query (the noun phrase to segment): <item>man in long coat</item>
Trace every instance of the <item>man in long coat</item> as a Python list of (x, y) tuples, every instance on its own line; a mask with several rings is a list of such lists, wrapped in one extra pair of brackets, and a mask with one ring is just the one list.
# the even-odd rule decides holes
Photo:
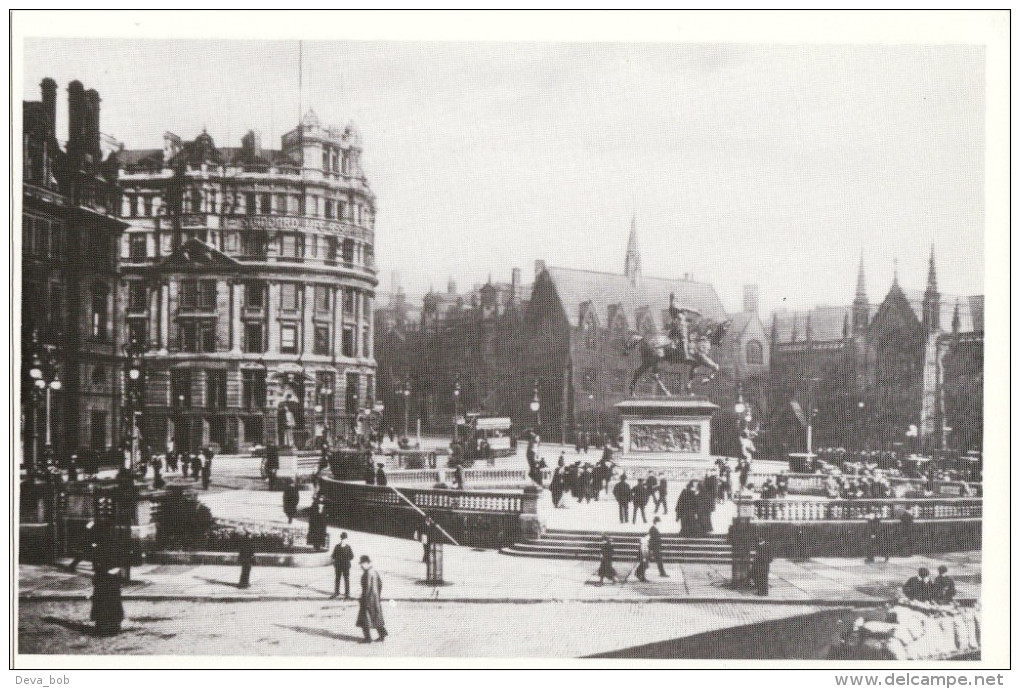
[(767, 596), (769, 587), (769, 572), (772, 559), (771, 548), (767, 540), (761, 538), (756, 547), (750, 570), (751, 577), (756, 587), (756, 591), (759, 596)]
[(345, 599), (350, 599), (350, 572), (351, 566), (354, 556), (353, 551), (347, 540), (348, 536), (347, 532), (342, 532), (340, 536), (340, 541), (335, 547), (332, 554), (332, 560), (334, 568), (334, 593), (332, 597), (335, 598), (339, 596), (341, 580), (343, 580), (345, 593)]
[(624, 473), (619, 481), (613, 489), (613, 494), (619, 506), (619, 517), (621, 523), (628, 523), (629, 519), (629, 504), (632, 498), (632, 489), (628, 483), (626, 474)]
[(378, 641), (384, 641), (387, 635), (382, 609), (382, 602), (381, 598), (382, 584), (380, 576), (373, 568), (369, 556), (361, 555), (359, 562), (363, 570), (361, 581), (362, 588), (356, 625), (361, 628), (364, 636), (363, 643), (370, 643), (372, 640), (370, 631), (374, 628), (378, 633)]
[(296, 482), (288, 482), (285, 486), (283, 493), (283, 510), (288, 520), (288, 524), (292, 523), (293, 519), (297, 512), (300, 501), (300, 492)]
[(95, 623), (96, 632), (102, 636), (119, 633), (124, 616), (124, 612), (121, 597), (121, 577), (117, 574), (110, 571), (109, 562), (104, 558), (96, 561), (94, 567), (91, 618)]

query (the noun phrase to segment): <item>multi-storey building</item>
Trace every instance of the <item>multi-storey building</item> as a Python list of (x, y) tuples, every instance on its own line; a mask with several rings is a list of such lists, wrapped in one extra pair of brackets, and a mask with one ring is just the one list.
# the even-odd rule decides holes
[(127, 340), (143, 344), (146, 380), (143, 436), (156, 449), (172, 437), (180, 449), (213, 442), (230, 451), (268, 443), (302, 448), (323, 437), (335, 442), (353, 432), (357, 413), (375, 399), (372, 304), (377, 283), (374, 256), (375, 198), (361, 167), (362, 142), (353, 123), (341, 128), (324, 127), (310, 110), (295, 129), (283, 135), (280, 149), (263, 149), (258, 134), (248, 131), (238, 148), (217, 147), (205, 130), (191, 142), (166, 132), (162, 149), (125, 151), (121, 157), (122, 215), (131, 224), (120, 245), (122, 277), (117, 301)]
[(116, 217), (120, 207), (116, 143), (100, 134), (100, 95), (75, 80), (68, 85), (68, 135), (66, 149), (61, 149), (55, 133), (57, 84), (49, 77), (41, 82), (42, 100), (23, 103), (23, 190), (21, 262), (22, 270), (22, 409), (24, 455), (35, 461), (48, 439), (58, 457), (82, 447), (103, 451), (119, 440), (122, 338), (115, 324), (117, 274), (116, 249), (125, 224)]

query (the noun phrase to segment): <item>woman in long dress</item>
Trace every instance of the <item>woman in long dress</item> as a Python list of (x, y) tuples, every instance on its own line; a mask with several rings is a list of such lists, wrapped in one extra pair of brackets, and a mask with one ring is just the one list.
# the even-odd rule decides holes
[(611, 582), (615, 582), (616, 578), (616, 573), (613, 567), (614, 548), (611, 540), (608, 534), (604, 534), (602, 543), (600, 547), (600, 562), (598, 571), (599, 581), (601, 585), (604, 581), (607, 577)]
[(102, 636), (107, 636), (119, 633), (124, 616), (124, 612), (121, 597), (121, 578), (119, 572), (112, 571), (105, 563), (97, 561), (93, 578), (93, 592), (91, 612), (91, 618), (95, 623), (96, 633)]

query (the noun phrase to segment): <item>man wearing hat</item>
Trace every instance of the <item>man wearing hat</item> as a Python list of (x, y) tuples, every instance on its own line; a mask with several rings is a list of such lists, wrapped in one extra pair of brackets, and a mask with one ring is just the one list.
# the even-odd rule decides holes
[(382, 583), (379, 575), (374, 569), (368, 555), (361, 555), (359, 563), (363, 570), (361, 581), (362, 588), (356, 625), (361, 628), (364, 636), (363, 643), (368, 643), (372, 641), (370, 630), (374, 627), (378, 632), (378, 641), (383, 642), (387, 635), (382, 609), (381, 595)]
[(335, 573), (333, 598), (339, 597), (341, 579), (343, 579), (344, 587), (344, 599), (350, 599), (350, 572), (351, 566), (354, 556), (353, 551), (347, 540), (348, 536), (347, 532), (341, 532), (340, 541), (333, 549), (332, 558)]
[(936, 602), (943, 604), (951, 603), (955, 597), (957, 592), (954, 580), (948, 574), (948, 569), (946, 565), (940, 565), (938, 568), (938, 574), (933, 581), (934, 598)]

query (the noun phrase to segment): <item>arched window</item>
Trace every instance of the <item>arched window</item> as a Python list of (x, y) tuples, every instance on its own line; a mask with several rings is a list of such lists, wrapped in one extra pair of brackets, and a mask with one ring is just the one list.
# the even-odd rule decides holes
[(745, 346), (745, 360), (748, 365), (764, 365), (764, 353), (763, 344), (757, 340), (749, 340)]

